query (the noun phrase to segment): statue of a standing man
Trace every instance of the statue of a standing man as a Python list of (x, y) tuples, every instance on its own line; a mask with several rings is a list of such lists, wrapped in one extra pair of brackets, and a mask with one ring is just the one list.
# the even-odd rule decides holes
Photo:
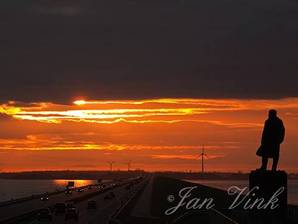
[(257, 150), (257, 155), (262, 157), (262, 165), (260, 169), (261, 170), (265, 170), (267, 169), (268, 159), (273, 157), (272, 171), (276, 171), (279, 159), (280, 148), (280, 144), (284, 141), (285, 133), (285, 129), (282, 121), (277, 115), (277, 111), (273, 109), (269, 111), (269, 118), (266, 120), (262, 136), (261, 147)]

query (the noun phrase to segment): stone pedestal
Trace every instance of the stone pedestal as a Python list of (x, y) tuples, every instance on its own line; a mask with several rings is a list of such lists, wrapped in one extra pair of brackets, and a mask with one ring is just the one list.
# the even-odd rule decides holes
[(255, 198), (263, 198), (268, 201), (278, 192), (284, 189), (282, 193), (277, 196), (278, 200), (277, 206), (274, 210), (269, 205), (267, 209), (254, 209), (251, 213), (251, 217), (257, 221), (256, 223), (283, 223), (286, 218), (288, 201), (287, 200), (287, 176), (286, 172), (282, 171), (275, 171), (277, 172), (269, 171), (262, 171), (256, 170), (258, 171), (252, 171), (249, 178), (249, 183), (251, 191), (256, 187), (260, 188), (255, 192)]

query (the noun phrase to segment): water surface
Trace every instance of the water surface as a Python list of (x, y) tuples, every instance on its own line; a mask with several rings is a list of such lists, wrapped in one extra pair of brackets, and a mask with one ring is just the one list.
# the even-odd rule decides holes
[(0, 202), (7, 201), (13, 199), (25, 197), (30, 196), (34, 194), (41, 194), (47, 192), (52, 192), (57, 191), (64, 190), (68, 183), (68, 181), (74, 181), (75, 185), (75, 187), (79, 187), (94, 184), (98, 183), (97, 182), (96, 180), (24, 180), (4, 179), (0, 179)]

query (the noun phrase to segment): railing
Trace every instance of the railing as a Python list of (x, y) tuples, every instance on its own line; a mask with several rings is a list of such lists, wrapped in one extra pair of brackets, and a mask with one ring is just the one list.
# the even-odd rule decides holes
[(294, 205), (289, 205), (288, 208), (288, 218), (290, 222), (294, 223), (298, 223), (298, 206)]

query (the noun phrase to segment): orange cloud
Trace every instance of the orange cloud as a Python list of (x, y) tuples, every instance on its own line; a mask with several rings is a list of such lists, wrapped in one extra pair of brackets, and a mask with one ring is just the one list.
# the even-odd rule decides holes
[[(248, 170), (258, 166), (255, 151), (259, 144), (263, 124), (269, 108), (276, 108), (284, 121), (287, 131), (286, 141), (282, 148), (281, 163), (295, 171), (298, 162), (293, 155), (298, 146), (296, 142), (298, 135), (297, 119), (298, 109), (298, 97), (290, 99), (271, 100), (197, 99), (163, 99), (104, 101), (100, 100), (77, 100), (71, 105), (65, 105), (48, 102), (41, 102), (25, 103), (13, 101), (0, 105), (0, 113), (4, 114), (5, 119), (0, 119), (0, 151), (6, 155), (0, 157), (0, 164), (6, 164), (2, 169), (6, 167), (24, 169), (28, 167), (34, 168), (45, 167), (53, 169), (55, 165), (52, 155), (59, 159), (61, 155), (62, 162), (67, 161), (67, 169), (79, 167), (92, 168), (111, 159), (121, 162), (122, 158), (135, 161), (139, 167), (150, 170), (155, 169), (198, 169), (198, 157), (201, 145), (205, 144), (208, 157), (209, 170), (229, 170), (233, 164), (237, 169)], [(39, 162), (30, 159), (32, 154), (38, 155)], [(6, 158), (15, 158), (15, 164), (6, 162)], [(80, 159), (80, 155), (85, 155), (86, 161)]]
[[(15, 106), (13, 101), (0, 107), (0, 113), (4, 113), (17, 119), (53, 123), (60, 123), (64, 121), (77, 122), (84, 122), (110, 124), (122, 122), (141, 123), (160, 123), (195, 122), (203, 122), (199, 115), (208, 114), (218, 112), (256, 110), (262, 110), (272, 108), (277, 108), (282, 109), (286, 108), (297, 109), (298, 99), (272, 100), (258, 100), (254, 101), (248, 100), (213, 100), (191, 99), (155, 99), (157, 100), (129, 101), (92, 101), (78, 100), (74, 102), (74, 105), (57, 105), (50, 103), (36, 103), (27, 107)], [(258, 123), (242, 123), (230, 123), (228, 125), (250, 127), (248, 126), (256, 127), (262, 125)], [(213, 120), (206, 121), (226, 125), (225, 121)]]

